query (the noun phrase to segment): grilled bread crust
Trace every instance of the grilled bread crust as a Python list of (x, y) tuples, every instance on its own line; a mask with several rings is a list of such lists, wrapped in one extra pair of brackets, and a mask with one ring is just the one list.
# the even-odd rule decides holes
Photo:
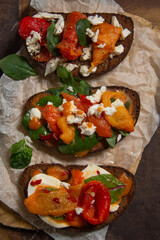
[[(121, 167), (114, 166), (110, 166), (106, 165), (107, 166), (99, 166), (101, 167), (109, 172), (117, 178), (119, 178), (120, 175), (124, 173), (128, 176), (128, 178), (132, 180), (132, 186), (130, 191), (127, 195), (122, 197), (118, 210), (114, 212), (110, 212), (109, 216), (106, 221), (101, 224), (95, 226), (88, 223), (84, 226), (80, 228), (71, 227), (62, 229), (57, 229), (57, 231), (69, 232), (82, 231), (90, 231), (99, 229), (110, 224), (116, 220), (124, 211), (128, 206), (134, 195), (135, 190), (136, 188), (136, 184), (135, 180), (134, 175), (127, 170)], [(21, 181), (21, 185), (23, 189), (25, 197), (27, 197), (27, 192), (28, 184), (31, 178), (32, 174), (32, 173), (35, 169), (39, 169), (40, 170), (44, 173), (46, 173), (47, 169), (52, 166), (58, 166), (70, 172), (73, 169), (83, 170), (86, 166), (78, 165), (71, 165), (65, 166), (58, 164), (53, 164), (41, 163), (43, 164), (38, 164), (32, 165), (26, 168), (23, 173), (22, 176)]]
[[(120, 45), (121, 43), (124, 47), (124, 52), (119, 55), (115, 56), (112, 58), (107, 58), (104, 62), (97, 66), (97, 68), (96, 72), (90, 74), (89, 76), (93, 75), (97, 75), (108, 72), (115, 68), (116, 66), (120, 64), (127, 55), (131, 47), (134, 35), (134, 24), (131, 18), (124, 15), (111, 13), (96, 13), (99, 16), (103, 17), (107, 23), (111, 24), (111, 22), (112, 16), (116, 16), (116, 17), (123, 29), (127, 28), (130, 32), (131, 32), (129, 36), (123, 40), (118, 40), (116, 44), (116, 46)], [(87, 60), (85, 61), (80, 58), (77, 59), (73, 61), (69, 61), (66, 59), (64, 59), (63, 63), (73, 63), (79, 66), (72, 71), (72, 75), (75, 77), (80, 76), (80, 71), (79, 73), (80, 68), (82, 65), (86, 65), (90, 66), (91, 64), (91, 60)], [(32, 59), (31, 64), (34, 63), (35, 63), (41, 66), (43, 74), (46, 67), (46, 63), (48, 62), (41, 62), (35, 61), (33, 57), (26, 51), (28, 53), (28, 57)], [(60, 13), (58, 14), (60, 14), (66, 19), (68, 14)], [(87, 17), (95, 15), (95, 12), (94, 14), (83, 13), (87, 16)]]
[[(132, 102), (133, 106), (132, 114), (131, 114), (134, 121), (134, 123), (135, 125), (137, 121), (139, 116), (140, 110), (140, 101), (139, 96), (137, 92), (125, 87), (119, 86), (107, 86), (107, 90), (114, 91), (124, 91), (128, 97)], [(101, 141), (93, 147), (90, 151), (90, 152), (94, 152), (103, 150), (108, 148), (109, 147), (107, 141), (104, 139)], [(58, 141), (57, 141), (54, 139), (51, 139), (47, 140), (37, 140), (50, 148), (57, 149)], [(38, 96), (39, 96), (40, 99), (42, 94), (43, 97), (44, 92), (40, 92), (30, 97), (27, 102), (25, 108), (25, 112), (26, 112), (33, 106), (34, 98)], [(93, 87), (91, 92), (95, 92), (99, 87)], [(50, 94), (46, 92), (47, 95), (51, 95)]]

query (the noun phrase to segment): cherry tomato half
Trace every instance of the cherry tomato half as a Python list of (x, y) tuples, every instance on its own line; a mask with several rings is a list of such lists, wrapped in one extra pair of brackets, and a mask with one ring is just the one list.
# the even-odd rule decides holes
[(83, 212), (82, 214), (83, 216), (90, 224), (95, 225), (99, 224), (105, 221), (109, 215), (109, 211), (111, 199), (110, 195), (107, 188), (104, 185), (104, 184), (99, 181), (93, 180), (84, 185), (82, 189), (81, 195), (80, 195), (78, 204), (82, 209), (83, 207)]

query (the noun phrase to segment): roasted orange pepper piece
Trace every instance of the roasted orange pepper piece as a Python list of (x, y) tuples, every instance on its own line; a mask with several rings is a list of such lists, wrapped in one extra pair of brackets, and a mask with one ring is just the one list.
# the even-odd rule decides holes
[(57, 122), (57, 124), (60, 129), (62, 133), (60, 136), (60, 140), (61, 138), (65, 144), (69, 144), (70, 143), (74, 140), (75, 134), (75, 128), (72, 126), (68, 126), (68, 125), (64, 116), (60, 118), (59, 118)]
[[(93, 60), (91, 64), (91, 68), (93, 68), (98, 65), (105, 61), (113, 51), (115, 49), (115, 45), (118, 40), (120, 37), (122, 32), (122, 28), (118, 27), (114, 27), (114, 26), (109, 24), (106, 22), (103, 23), (97, 26), (93, 26), (91, 31), (96, 32), (99, 28), (99, 31), (98, 38), (96, 43), (92, 43), (93, 53)], [(101, 44), (105, 44), (104, 48), (100, 48), (97, 46)]]

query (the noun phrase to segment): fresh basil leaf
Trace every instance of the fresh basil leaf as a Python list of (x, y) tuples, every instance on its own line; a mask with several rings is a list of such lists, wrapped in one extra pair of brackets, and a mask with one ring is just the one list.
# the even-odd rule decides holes
[(47, 42), (47, 47), (50, 52), (55, 56), (58, 56), (59, 54), (59, 52), (57, 48), (56, 47), (56, 46), (59, 42), (59, 37), (54, 35), (54, 33), (55, 25), (53, 21), (52, 21), (51, 25), (48, 27), (47, 32), (47, 38), (46, 36)]
[(130, 107), (130, 100), (129, 100), (123, 105), (125, 106), (128, 111)]
[(115, 100), (115, 98), (112, 98), (110, 100), (112, 104)]
[(59, 107), (61, 105), (62, 101), (62, 100), (59, 96), (53, 95), (51, 96), (47, 96), (40, 99), (37, 103), (37, 105), (41, 106), (45, 106), (48, 102), (52, 102), (55, 107)]
[(73, 81), (74, 79), (71, 73), (72, 72), (70, 72), (64, 67), (60, 65), (57, 67), (57, 75), (61, 83), (64, 84), (62, 83), (68, 84), (68, 86), (72, 83), (72, 79)]
[(86, 29), (91, 27), (90, 22), (86, 19), (81, 19), (77, 21), (76, 29), (78, 38), (78, 40), (81, 46), (86, 47), (88, 43), (87, 41), (86, 30)]
[(65, 219), (65, 215), (60, 216), (58, 217), (54, 217), (50, 215), (51, 218), (55, 220), (61, 220)]
[(121, 130), (119, 130), (119, 132), (122, 136), (126, 136), (130, 134), (129, 133)]
[(25, 150), (25, 140), (22, 140), (18, 142), (13, 144), (10, 149), (10, 151), (12, 154), (16, 154)]
[(113, 130), (112, 131), (112, 136), (108, 138), (106, 138), (106, 140), (109, 145), (109, 147), (113, 148), (116, 142), (116, 136)]
[(63, 85), (66, 84), (68, 86), (72, 86), (75, 92), (85, 95), (90, 95), (91, 91), (91, 87), (88, 83), (83, 80), (79, 78), (76, 78), (74, 79), (71, 73), (72, 72), (67, 71), (67, 69), (66, 68), (62, 66), (58, 66), (57, 70), (57, 74), (60, 81)]
[(34, 71), (34, 70), (29, 64), (25, 57), (20, 56), (15, 54), (12, 54), (0, 60), (0, 67), (5, 74), (9, 77), (15, 80), (21, 80), (26, 78), (30, 76), (34, 76), (38, 74)]
[(30, 109), (29, 110), (23, 117), (22, 121), (22, 125), (27, 129), (29, 129), (30, 113), (32, 108)]
[(122, 194), (125, 187), (124, 183), (120, 181), (114, 176), (110, 174), (100, 174), (102, 175), (97, 175), (84, 180), (84, 182), (85, 184), (91, 181), (96, 180), (101, 182), (106, 186), (109, 191), (111, 198), (111, 204), (118, 201), (120, 198)]
[(48, 135), (49, 133), (46, 128), (42, 125), (39, 129), (35, 130), (30, 130), (29, 128), (28, 132), (31, 139), (39, 139), (40, 138), (40, 134), (44, 136)]
[(78, 96), (77, 93), (78, 92), (73, 89), (73, 91), (69, 91), (68, 89), (68, 85), (64, 84), (63, 83), (63, 87), (57, 88), (52, 88), (47, 90), (47, 92), (53, 95), (60, 96), (62, 92), (65, 92), (66, 93), (77, 97)]
[(89, 150), (98, 143), (99, 140), (97, 138), (95, 133), (90, 136), (85, 136), (84, 140), (82, 140), (82, 139), (79, 132), (77, 128), (75, 126), (75, 137), (73, 142), (69, 144), (65, 144), (62, 140), (59, 142), (58, 148), (61, 153), (68, 154), (73, 154), (79, 152), (86, 151), (84, 150)]
[(31, 160), (32, 154), (32, 148), (25, 147), (25, 149), (21, 152), (16, 153), (18, 154), (12, 154), (10, 157), (10, 163), (11, 167), (16, 169), (20, 169), (24, 168), (29, 165)]

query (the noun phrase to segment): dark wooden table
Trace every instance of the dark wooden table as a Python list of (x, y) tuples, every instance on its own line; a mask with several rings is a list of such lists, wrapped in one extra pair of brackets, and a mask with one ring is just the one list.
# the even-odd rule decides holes
[[(109, 229), (106, 240), (155, 240), (159, 239), (160, 231), (160, 200), (159, 195), (160, 155), (160, 126), (146, 148), (144, 152), (136, 174), (137, 187), (134, 199), (128, 209)], [(21, 42), (17, 32), (19, 19), (18, 16), (18, 0), (0, 0), (0, 59), (9, 54), (14, 53), (18, 50), (22, 43)], [(160, 27), (160, 0), (156, 0), (152, 1), (148, 0), (116, 0), (127, 12), (138, 15), (145, 18), (153, 23), (153, 25)], [(37, 240), (41, 239), (46, 240), (52, 240), (49, 236), (41, 231), (35, 231), (13, 228), (0, 224), (0, 239), (7, 240), (31, 240)]]

